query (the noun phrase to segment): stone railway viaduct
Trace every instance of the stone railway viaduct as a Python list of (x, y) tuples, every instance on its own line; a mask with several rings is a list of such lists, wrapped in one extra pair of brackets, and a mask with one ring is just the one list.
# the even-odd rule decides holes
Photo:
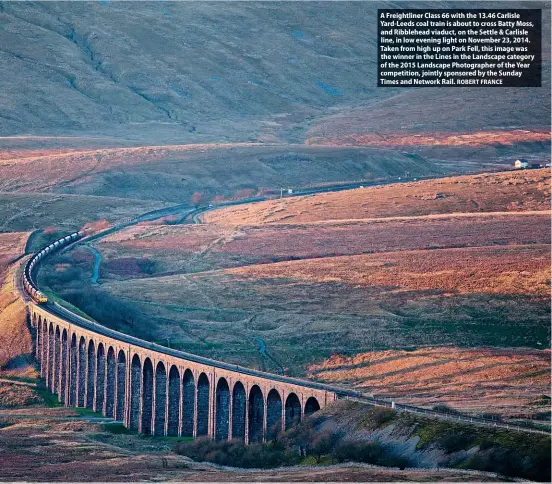
[(215, 439), (240, 439), (246, 443), (271, 440), (277, 432), (288, 428), (336, 399), (337, 393), (324, 385), (247, 369), (170, 349), (114, 331), (79, 317), (59, 307), (29, 302), (31, 325), (36, 329), (36, 356), (48, 388), (67, 406), (86, 407), (123, 422), (125, 426), (145, 434), (199, 437), (204, 436)]
[(549, 432), (463, 416), (451, 415), (366, 397), (358, 392), (340, 389), (326, 385), (248, 369), (160, 346), (113, 330), (83, 318), (56, 304), (51, 304), (33, 281), (33, 273), (40, 261), (54, 251), (72, 244), (84, 234), (78, 232), (50, 244), (28, 260), (22, 275), (22, 285), (31, 300), (28, 305), (32, 328), (36, 328), (36, 357), (48, 388), (67, 406), (86, 407), (123, 422), (125, 426), (145, 434), (212, 438), (220, 440), (239, 439), (246, 443), (270, 441), (278, 431), (286, 429), (340, 397), (350, 398), (372, 405), (379, 405), (416, 413), (430, 414), (435, 417), (473, 422), (488, 426), (509, 428), (538, 433)]

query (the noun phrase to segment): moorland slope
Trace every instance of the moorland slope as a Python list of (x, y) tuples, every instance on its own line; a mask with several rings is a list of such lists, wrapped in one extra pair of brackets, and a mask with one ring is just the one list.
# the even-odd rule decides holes
[[(139, 7), (132, 2), (63, 2), (29, 3), (7, 2), (0, 4), (0, 60), (3, 66), (0, 76), (0, 135), (88, 136), (152, 144), (240, 141), (357, 144), (385, 144), (385, 140), (399, 138), (395, 145), (404, 146), (404, 136), (424, 134), (436, 138), (456, 133), (473, 137), (478, 132), (493, 132), (496, 139), (479, 138), (479, 145), (504, 146), (515, 140), (515, 150), (547, 156), (548, 140), (541, 137), (550, 129), (549, 69), (543, 68), (543, 88), (511, 89), (438, 89), (376, 89), (376, 9), (384, 6), (366, 2), (338, 2), (333, 4), (309, 2), (264, 3), (233, 2), (222, 5), (208, 2), (140, 2)], [(543, 4), (543, 38), (549, 37), (549, 9)], [(435, 2), (415, 2), (416, 8), (435, 8)], [(545, 64), (549, 57), (549, 45), (543, 42)], [(408, 2), (392, 3), (389, 8), (408, 6)], [(491, 155), (498, 158), (505, 153), (496, 149)], [(472, 149), (467, 156), (479, 157)], [(376, 134), (370, 142), (366, 136)], [(416, 141), (412, 144), (434, 144)]]
[(202, 219), (209, 224), (228, 225), (295, 224), (321, 222), (332, 220), (353, 220), (377, 218), (428, 216), (443, 214), (546, 211), (550, 209), (550, 170), (512, 171), (474, 175), (450, 177), (432, 180), (363, 188), (349, 191), (298, 197), (282, 200), (276, 200), (225, 208), (203, 214)]

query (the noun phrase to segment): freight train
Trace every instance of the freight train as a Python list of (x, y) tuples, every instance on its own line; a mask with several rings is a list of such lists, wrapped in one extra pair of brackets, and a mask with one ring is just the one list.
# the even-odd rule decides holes
[(33, 279), (33, 272), (39, 262), (53, 252), (69, 244), (82, 237), (84, 233), (80, 231), (66, 236), (48, 245), (31, 257), (26, 264), (23, 275), (23, 286), (31, 298), (38, 304), (44, 304), (48, 302), (47, 296), (39, 290)]

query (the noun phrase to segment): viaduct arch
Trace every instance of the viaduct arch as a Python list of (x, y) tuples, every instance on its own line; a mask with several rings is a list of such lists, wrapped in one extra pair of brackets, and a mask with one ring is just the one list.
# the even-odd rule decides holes
[(57, 395), (60, 401), (67, 406), (87, 407), (123, 422), (125, 426), (146, 434), (199, 437), (203, 436), (217, 440), (240, 439), (246, 443), (273, 440), (279, 431), (287, 429), (337, 398), (336, 393), (319, 384), (243, 368), (169, 349), (117, 332), (60, 310), (31, 302), (29, 308), (32, 326), (36, 328), (36, 356), (49, 390)]

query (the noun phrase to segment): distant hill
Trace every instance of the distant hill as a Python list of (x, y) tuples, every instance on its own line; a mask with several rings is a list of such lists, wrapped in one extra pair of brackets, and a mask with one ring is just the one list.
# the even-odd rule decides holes
[[(405, 3), (333, 2), (3, 2), (0, 9), (0, 192), (42, 192), (188, 203), (195, 192), (201, 192), (206, 200), (234, 197), (237, 192), (271, 190), (346, 182), (390, 182), (409, 175), (412, 179), (504, 169), (520, 157), (539, 162), (550, 160), (550, 78), (545, 67), (542, 88), (439, 88), (390, 89), (376, 87), (377, 8), (409, 6)], [(549, 34), (550, 8), (543, 8), (543, 39)], [(436, 7), (436, 2), (416, 2), (415, 7)], [(544, 42), (544, 59), (548, 65), (549, 46)], [(443, 1), (444, 8), (456, 5)], [(8, 218), (15, 216), (7, 207)]]
[[(28, 134), (57, 136), (85, 134), (123, 138), (150, 144), (222, 141), (300, 142), (308, 138), (363, 131), (460, 131), (513, 129), (545, 130), (550, 126), (549, 77), (545, 67), (543, 88), (521, 89), (484, 88), (466, 89), (400, 89), (376, 88), (376, 9), (408, 4), (360, 2), (138, 2), (5, 2), (0, 4), (0, 136)], [(337, 115), (355, 123), (353, 130), (332, 121)], [(544, 39), (549, 38), (549, 9), (544, 9)], [(435, 6), (435, 2), (416, 2), (416, 7)], [(549, 46), (544, 41), (545, 59), (549, 57)]]
[(300, 187), (347, 181), (376, 180), (395, 180), (408, 171), (411, 177), (437, 176), (444, 171), (420, 156), (412, 156), (388, 149), (315, 147), (301, 145), (203, 144), (188, 146), (184, 145), (160, 147), (120, 148), (65, 153), (25, 158), (8, 159), (0, 163), (0, 192), (51, 192), (127, 198), (182, 202), (189, 202), (194, 192), (202, 192), (207, 200), (218, 196), (231, 197), (241, 190), (250, 190), (252, 195), (267, 187), (273, 190), (283, 187)]
[(1, 82), (3, 87), (0, 97), (0, 134), (94, 132), (112, 135), (115, 128), (122, 136), (136, 136), (195, 139), (207, 136), (213, 138), (257, 138), (275, 129), (258, 123), (278, 115), (290, 116), (284, 121), (291, 126), (334, 106), (364, 102), (389, 96), (391, 92), (375, 88), (375, 28), (374, 6), (359, 3), (341, 4), (292, 3), (130, 2), (62, 2), (18, 4), (8, 2), (0, 5)]

